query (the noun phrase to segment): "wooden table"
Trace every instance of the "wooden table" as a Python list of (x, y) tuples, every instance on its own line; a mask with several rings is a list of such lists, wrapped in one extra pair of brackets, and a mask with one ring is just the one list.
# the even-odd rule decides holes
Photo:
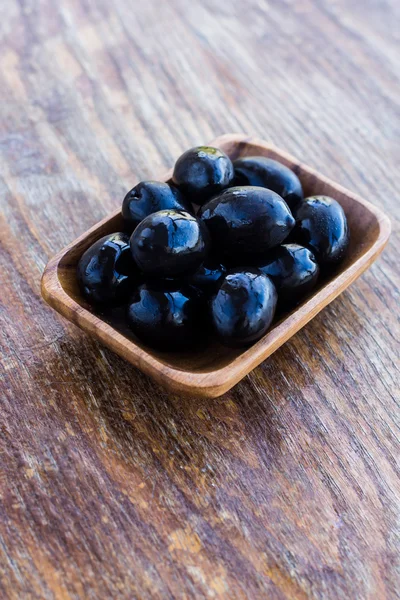
[[(400, 4), (395, 0), (262, 0), (192, 1), (66, 0), (4, 0), (0, 11), (0, 66), (1, 338), (2, 342), (0, 524), (0, 598), (13, 599), (183, 599), (202, 598), (290, 600), (315, 599), (394, 599), (399, 591), (399, 446), (398, 442), (399, 336), (399, 32)], [(117, 206), (135, 181), (161, 174), (183, 150), (231, 130), (266, 138), (383, 208), (392, 216), (394, 231), (385, 254), (360, 280), (231, 392), (214, 401), (167, 395), (152, 381), (55, 314), (40, 298), (40, 276), (48, 258)]]

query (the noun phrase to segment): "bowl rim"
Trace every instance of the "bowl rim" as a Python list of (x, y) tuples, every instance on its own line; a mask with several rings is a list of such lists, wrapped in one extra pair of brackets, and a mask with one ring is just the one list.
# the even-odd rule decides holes
[[(180, 392), (193, 393), (194, 388), (201, 396), (216, 397), (228, 390), (297, 332), (336, 297), (363, 272), (367, 269), (384, 248), (389, 238), (391, 230), (390, 220), (382, 210), (316, 171), (275, 146), (256, 137), (251, 137), (241, 134), (225, 134), (214, 139), (208, 144), (225, 149), (230, 145), (236, 145), (240, 147), (251, 144), (276, 153), (323, 183), (333, 186), (339, 193), (344, 194), (352, 201), (360, 204), (376, 218), (378, 227), (378, 234), (371, 246), (343, 271), (332, 278), (312, 296), (269, 331), (257, 342), (221, 367), (209, 372), (188, 371), (164, 362), (125, 336), (108, 323), (76, 302), (65, 290), (59, 278), (60, 265), (67, 255), (120, 213), (120, 208), (104, 218), (65, 247), (49, 260), (44, 270), (41, 281), (41, 293), (46, 302), (68, 319), (92, 334), (147, 374), (159, 377), (161, 373), (165, 385)], [(171, 175), (170, 170), (160, 181), (167, 181)]]

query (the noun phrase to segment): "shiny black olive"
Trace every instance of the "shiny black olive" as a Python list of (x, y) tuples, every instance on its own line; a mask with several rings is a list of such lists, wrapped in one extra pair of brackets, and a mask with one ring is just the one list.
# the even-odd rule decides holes
[(174, 184), (193, 202), (200, 205), (204, 204), (207, 200), (227, 187), (232, 183), (234, 176), (234, 170), (232, 162), (228, 156), (223, 152), (216, 148), (204, 146), (199, 146), (191, 149), (187, 151), (178, 158), (175, 165), (172, 179)]
[(188, 282), (192, 285), (206, 292), (212, 292), (217, 289), (222, 279), (226, 273), (226, 267), (217, 261), (209, 259), (203, 263), (195, 273), (188, 278)]
[(217, 293), (211, 301), (211, 316), (213, 325), (220, 340), (223, 344), (232, 347), (242, 347), (253, 343), (260, 339), (267, 331), (274, 317), (277, 301), (277, 293), (274, 285), (270, 279), (258, 269), (246, 268), (246, 269), (228, 272)]
[(131, 254), (128, 235), (119, 232), (105, 236), (96, 242), (85, 251), (80, 260), (77, 267), (77, 275), (79, 286), (84, 297), (92, 304), (105, 304), (122, 302), (128, 297), (134, 284), (139, 278), (138, 271)]
[(132, 226), (132, 230), (146, 217), (151, 214), (160, 210), (170, 209), (183, 210), (193, 213), (193, 209), (191, 204), (177, 188), (166, 183), (155, 181), (142, 181), (129, 191), (125, 197), (122, 206), (122, 215), (125, 221), (128, 225)]
[(290, 232), (295, 223), (294, 219), (286, 203), (279, 195), (272, 191), (264, 188), (252, 186), (239, 186), (225, 190), (202, 207), (198, 215), (206, 225), (211, 235), (214, 253), (222, 257), (229, 257), (231, 264), (250, 264), (252, 256), (263, 253), (267, 250), (283, 242)]
[(130, 239), (131, 250), (135, 261), (139, 267), (145, 274), (164, 278), (180, 276), (195, 271), (201, 264), (207, 255), (210, 242), (208, 233), (204, 224), (186, 211), (164, 210), (152, 214), (147, 217), (137, 226)]
[(263, 187), (270, 189), (281, 196), (292, 210), (303, 198), (303, 192), (301, 182), (295, 173), (289, 168), (275, 160), (261, 156), (249, 156), (238, 159), (234, 161), (235, 175), (235, 183), (238, 185), (245, 185)]
[(135, 292), (128, 307), (127, 321), (129, 326), (139, 339), (150, 346), (162, 350), (174, 351), (194, 347), (203, 341), (207, 328), (205, 324), (205, 309), (203, 296), (196, 289), (188, 285), (183, 285), (179, 282), (164, 281), (162, 282), (142, 284)]
[(308, 249), (302, 246), (295, 244), (286, 244), (275, 248), (270, 251), (265, 259), (257, 264), (258, 268), (265, 274), (268, 275), (275, 285), (278, 293), (279, 303), (283, 303), (286, 305), (294, 305), (306, 294), (314, 287), (317, 281), (320, 269), (312, 252)]
[(327, 196), (315, 196), (304, 199), (294, 211), (296, 225), (289, 240), (310, 248), (315, 255), (319, 265), (334, 265), (338, 263), (345, 257), (349, 244), (350, 234), (345, 214), (340, 204), (335, 200)]

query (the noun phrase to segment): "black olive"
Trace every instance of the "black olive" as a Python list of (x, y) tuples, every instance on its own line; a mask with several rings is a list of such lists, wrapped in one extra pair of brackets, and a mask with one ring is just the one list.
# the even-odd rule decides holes
[(155, 181), (142, 181), (129, 191), (125, 197), (122, 206), (122, 215), (126, 223), (132, 227), (132, 231), (145, 217), (160, 210), (170, 209), (183, 210), (193, 213), (192, 205), (177, 188), (166, 183)]
[(203, 341), (207, 328), (205, 324), (205, 310), (203, 297), (196, 289), (188, 285), (183, 285), (179, 282), (163, 281), (156, 283), (149, 283), (141, 285), (134, 293), (128, 308), (127, 320), (129, 326), (139, 339), (150, 346), (158, 349), (171, 351), (194, 347)]
[(228, 272), (217, 293), (211, 301), (211, 311), (212, 323), (221, 342), (225, 345), (232, 347), (242, 347), (253, 343), (260, 339), (267, 331), (274, 317), (277, 301), (277, 293), (274, 285), (270, 279), (258, 269), (246, 268), (246, 269)]
[(238, 185), (247, 185), (267, 188), (279, 194), (287, 203), (292, 211), (303, 198), (303, 192), (301, 182), (295, 173), (290, 169), (281, 163), (272, 159), (261, 156), (250, 156), (237, 159), (234, 163), (235, 173), (235, 183)]
[(173, 182), (193, 203), (201, 205), (213, 196), (218, 193), (231, 184), (234, 178), (234, 170), (232, 162), (228, 156), (223, 152), (216, 148), (203, 146), (190, 149), (180, 156), (176, 162), (172, 178)]
[(213, 249), (220, 257), (229, 257), (231, 264), (249, 264), (252, 256), (264, 253), (269, 249), (282, 243), (289, 234), (295, 223), (294, 219), (286, 203), (279, 195), (272, 191), (264, 188), (252, 186), (239, 186), (225, 190), (202, 207), (198, 215), (208, 227), (213, 243)]
[(210, 241), (206, 226), (194, 216), (184, 211), (164, 210), (152, 214), (145, 218), (137, 227), (131, 237), (130, 242), (132, 254), (136, 263), (143, 272), (151, 276), (158, 276), (164, 278), (180, 276), (195, 271), (201, 264), (208, 253)]
[(275, 285), (278, 293), (279, 303), (285, 304), (286, 306), (295, 304), (314, 287), (317, 281), (320, 270), (313, 253), (308, 249), (302, 246), (295, 244), (286, 244), (275, 248), (270, 251), (265, 259), (257, 264), (258, 268), (265, 274), (269, 276)]
[(345, 214), (340, 204), (335, 200), (327, 196), (314, 196), (305, 199), (299, 204), (294, 213), (296, 225), (289, 240), (310, 248), (315, 255), (319, 265), (334, 265), (338, 263), (345, 257), (349, 244), (350, 234)]
[(192, 285), (206, 292), (211, 292), (217, 289), (222, 279), (226, 273), (226, 267), (217, 261), (209, 259), (203, 263), (195, 273), (188, 278), (188, 282)]
[(138, 270), (132, 258), (129, 243), (129, 236), (119, 232), (105, 236), (96, 242), (85, 251), (80, 260), (77, 267), (77, 275), (79, 286), (84, 297), (92, 304), (105, 304), (122, 302), (127, 298), (134, 284), (139, 279)]

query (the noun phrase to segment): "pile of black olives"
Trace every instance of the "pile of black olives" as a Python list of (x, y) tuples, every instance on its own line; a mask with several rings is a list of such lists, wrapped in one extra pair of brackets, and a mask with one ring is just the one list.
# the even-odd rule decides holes
[(300, 180), (292, 170), (277, 161), (260, 156), (249, 156), (232, 161), (223, 151), (211, 147), (197, 147), (187, 151), (176, 161), (171, 182), (142, 181), (126, 195), (122, 205), (123, 231), (110, 234), (95, 242), (81, 257), (77, 270), (79, 286), (85, 299), (100, 311), (123, 307), (126, 323), (136, 336), (149, 346), (163, 350), (180, 350), (198, 346), (214, 334), (225, 346), (242, 347), (255, 343), (266, 333), (278, 311), (291, 309), (311, 291), (322, 271), (338, 264), (345, 256), (349, 242), (349, 231), (344, 211), (338, 202), (327, 196), (304, 197)]

